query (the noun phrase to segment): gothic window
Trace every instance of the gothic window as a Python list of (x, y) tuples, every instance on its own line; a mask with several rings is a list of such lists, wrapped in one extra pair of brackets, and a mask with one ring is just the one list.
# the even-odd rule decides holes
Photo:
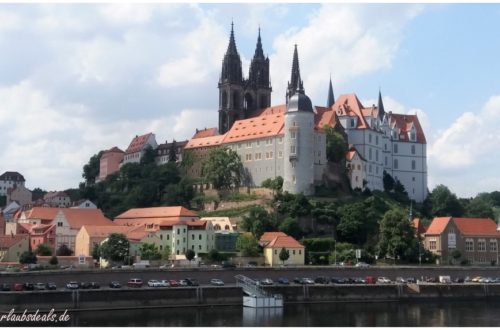
[(261, 95), (260, 106), (260, 108), (265, 108), (267, 105), (267, 96), (265, 95)]
[(415, 152), (415, 145), (412, 145), (411, 148), (411, 153), (414, 154), (415, 154), (416, 150)]
[(245, 108), (248, 109), (252, 109), (253, 107), (253, 99), (251, 94), (247, 93), (245, 96)]
[(412, 170), (415, 170), (416, 168), (416, 161), (414, 160), (412, 160), (412, 164), (411, 167), (412, 165)]
[(394, 159), (394, 169), (398, 169), (398, 159)]
[(233, 108), (239, 108), (240, 97), (238, 92), (235, 91), (233, 95)]
[(222, 108), (227, 108), (227, 93), (228, 92), (224, 91), (223, 90), (221, 98)]

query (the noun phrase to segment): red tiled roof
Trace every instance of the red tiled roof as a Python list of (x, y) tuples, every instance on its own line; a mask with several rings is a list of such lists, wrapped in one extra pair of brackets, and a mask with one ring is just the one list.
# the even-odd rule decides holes
[(141, 151), (145, 146), (145, 145), (150, 137), (151, 137), (153, 133), (148, 133), (140, 136), (136, 136), (131, 142), (125, 152), (127, 154), (129, 154)]
[(432, 221), (427, 230), (425, 233), (427, 235), (440, 235), (444, 230), (448, 224), (451, 219), (451, 217), (437, 217), (432, 220)]
[(104, 226), (88, 225), (84, 225), (81, 229), (85, 228), (86, 232), (88, 233), (89, 237), (104, 238), (108, 237), (110, 234), (115, 233), (126, 233), (130, 231), (134, 230), (135, 227), (128, 226), (112, 225)]
[(302, 245), (292, 237), (288, 236), (278, 236), (273, 239), (266, 247), (267, 248), (303, 248), (304, 246)]
[(29, 237), (26, 235), (1, 235), (0, 238), (0, 248), (5, 249), (7, 249), (11, 247), (17, 243), (24, 239), (26, 239)]
[(217, 128), (204, 128), (206, 129), (196, 131), (195, 135), (193, 135), (192, 139), (196, 139), (201, 138), (210, 137), (218, 135), (218, 131)]
[(274, 238), (278, 237), (282, 237), (287, 236), (285, 233), (281, 232), (266, 232), (265, 231), (259, 240), (261, 242), (269, 242), (273, 240)]
[(116, 146), (114, 147), (110, 148), (112, 149), (107, 150), (103, 153), (102, 157), (107, 154), (110, 153), (124, 153), (122, 154), (126, 153), (120, 149)]
[(253, 113), (251, 117), (253, 118), (258, 117), (263, 115), (278, 114), (283, 114), (285, 113), (287, 109), (286, 104), (280, 104), (282, 105), (277, 105), (266, 108), (264, 108), (257, 110)]
[(262, 138), (272, 136), (278, 135), (282, 130), (284, 123), (284, 116), (281, 112), (276, 114), (262, 115), (261, 116), (252, 118), (235, 121), (231, 128), (227, 133), (223, 141), (225, 143), (236, 142), (245, 140)]
[(472, 236), (493, 236), (500, 237), (500, 233), (498, 231), (496, 222), (491, 219), (487, 218), (453, 218), (454, 222), (460, 231), (463, 235)]
[(198, 215), (192, 211), (182, 206), (167, 206), (162, 207), (138, 208), (131, 209), (117, 216), (115, 220), (119, 219), (150, 218), (160, 218), (165, 220), (165, 218), (178, 217), (193, 217), (198, 218)]
[(352, 161), (352, 160), (355, 156), (357, 154), (359, 158), (363, 161), (367, 161), (362, 156), (357, 150), (354, 146), (350, 146), (350, 147), (347, 153), (346, 154), (346, 160), (348, 161)]
[(357, 128), (369, 128), (369, 126), (364, 118), (362, 110), (365, 109), (355, 94), (342, 94), (331, 107), (333, 111), (336, 111), (338, 116), (345, 116), (356, 117), (358, 118), (357, 123)]
[(226, 134), (207, 137), (201, 138), (192, 139), (186, 144), (185, 149), (199, 148), (202, 147), (208, 147), (220, 145), (224, 139), (227, 133)]
[(398, 139), (402, 141), (409, 141), (409, 137), (408, 134), (414, 125), (416, 132), (416, 138), (417, 142), (422, 144), (426, 144), (426, 140), (425, 135), (421, 126), (418, 119), (417, 115), (399, 114), (389, 113), (389, 123), (392, 127), (396, 127), (400, 129)]
[(414, 218), (412, 221), (412, 225), (415, 229), (416, 230), (416, 234), (419, 235), (424, 234), (426, 231), (426, 229), (422, 223), (421, 219), (417, 218)]
[(58, 212), (62, 208), (42, 207), (33, 207), (32, 209), (24, 212), (27, 219), (34, 219), (49, 220), (53, 220)]

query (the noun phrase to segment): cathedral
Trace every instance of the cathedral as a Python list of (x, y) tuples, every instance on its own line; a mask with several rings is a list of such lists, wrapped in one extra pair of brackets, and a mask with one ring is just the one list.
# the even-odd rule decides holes
[(188, 174), (193, 177), (201, 177), (201, 165), (211, 149), (223, 146), (238, 152), (244, 167), (247, 186), (258, 187), (266, 179), (281, 176), (284, 180), (284, 191), (314, 195), (315, 187), (322, 184), (327, 167), (325, 126), (342, 127), (350, 147), (345, 157), (351, 188), (383, 190), (383, 172), (387, 173), (403, 184), (410, 198), (421, 203), (427, 195), (427, 172), (425, 135), (416, 115), (394, 113), (385, 110), (380, 90), (377, 105), (365, 107), (354, 93), (341, 95), (335, 100), (331, 79), (327, 91), (326, 106), (314, 106), (305, 92), (304, 84), (301, 78), (297, 44), (293, 51), (291, 72), (284, 103), (271, 106), (270, 59), (264, 56), (260, 28), (258, 32), (255, 52), (250, 64), (248, 78), (243, 77), (241, 60), (237, 49), (233, 23), (231, 29), (228, 47), (223, 59), (218, 87), (219, 93), (218, 128), (198, 130), (185, 146), (185, 150), (191, 150), (196, 159)]

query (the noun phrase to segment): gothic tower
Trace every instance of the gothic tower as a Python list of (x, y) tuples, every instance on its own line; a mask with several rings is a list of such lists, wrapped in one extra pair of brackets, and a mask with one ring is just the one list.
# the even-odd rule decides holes
[(301, 80), (299, 64), (298, 56), (297, 45), (295, 45), (293, 57), (291, 76), (291, 78), (289, 82), (288, 81), (288, 86), (286, 96), (286, 103), (288, 104), (289, 99), (296, 93), (299, 92), (303, 94), (305, 93), (303, 86), (303, 81)]
[(327, 108), (328, 108), (332, 107), (335, 102), (333, 90), (331, 76), (330, 77), (329, 86), (328, 90), (327, 105), (326, 104)]
[(251, 62), (249, 70), (249, 77), (246, 84), (244, 103), (247, 117), (252, 114), (252, 112), (258, 109), (269, 107), (271, 103), (271, 93), (272, 89), (270, 84), (269, 73), (269, 58), (264, 56), (261, 40), (260, 31), (259, 27), (258, 37), (254, 56)]
[(229, 130), (234, 122), (236, 120), (245, 118), (243, 103), (244, 81), (243, 81), (241, 60), (237, 50), (234, 35), (233, 23), (231, 23), (231, 31), (229, 44), (223, 60), (221, 75), (218, 85), (219, 93), (219, 125), (218, 129), (220, 134), (223, 134)]

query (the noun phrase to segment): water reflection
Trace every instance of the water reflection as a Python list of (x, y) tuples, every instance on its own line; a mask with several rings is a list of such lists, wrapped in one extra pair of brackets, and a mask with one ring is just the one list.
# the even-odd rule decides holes
[(444, 327), (453, 326), (498, 326), (500, 322), (500, 301), (477, 302), (456, 302), (386, 303), (330, 303), (308, 304), (288, 304), (283, 308), (262, 308), (256, 309), (245, 307), (232, 306), (210, 307), (191, 307), (133, 310), (80, 312), (72, 314), (71, 326), (135, 326), (174, 327), (194, 327), (198, 326), (211, 327), (251, 327), (255, 326), (264, 327), (287, 326), (302, 327), (310, 326), (314, 327), (337, 326), (341, 327), (360, 326), (364, 327), (393, 326), (401, 327), (406, 326)]

